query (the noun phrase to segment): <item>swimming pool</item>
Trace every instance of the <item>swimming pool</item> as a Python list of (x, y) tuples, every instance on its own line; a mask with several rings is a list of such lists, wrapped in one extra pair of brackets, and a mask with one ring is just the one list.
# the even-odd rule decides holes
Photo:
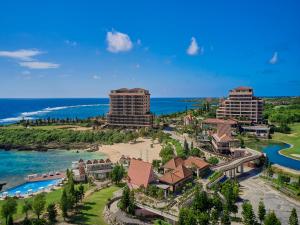
[(0, 196), (6, 195), (10, 196), (14, 196), (18, 195), (23, 196), (30, 193), (33, 193), (47, 189), (48, 189), (52, 186), (54, 186), (58, 184), (61, 180), (62, 179), (52, 179), (50, 180), (39, 181), (31, 182), (27, 182), (25, 183), (9, 189), (4, 192), (1, 192)]

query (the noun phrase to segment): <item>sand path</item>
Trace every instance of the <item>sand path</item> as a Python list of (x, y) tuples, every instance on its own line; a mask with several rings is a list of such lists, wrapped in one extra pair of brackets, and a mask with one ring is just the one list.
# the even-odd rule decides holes
[(153, 144), (153, 147), (151, 147), (152, 141), (151, 139), (139, 138), (138, 138), (136, 142), (126, 143), (120, 143), (112, 145), (105, 145), (99, 146), (99, 152), (101, 152), (105, 154), (109, 157), (111, 161), (115, 163), (116, 162), (120, 159), (122, 155), (131, 157), (140, 158), (145, 161), (150, 162), (155, 159), (160, 159), (160, 158), (159, 154), (162, 147), (156, 140)]

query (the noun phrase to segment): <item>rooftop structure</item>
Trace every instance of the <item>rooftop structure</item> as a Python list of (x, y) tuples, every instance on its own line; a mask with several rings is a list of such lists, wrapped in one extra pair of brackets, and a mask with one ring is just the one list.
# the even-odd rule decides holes
[[(79, 175), (81, 174), (79, 173), (83, 166), (86, 175), (94, 177), (96, 179), (103, 179), (108, 178), (109, 174), (112, 170), (113, 168), (113, 164), (110, 159), (106, 158), (108, 159), (102, 159), (96, 160), (98, 159), (84, 161), (84, 160), (81, 159), (72, 163), (72, 168), (73, 172), (78, 174)], [(78, 179), (83, 179), (83, 177), (82, 170), (81, 173), (82, 176), (78, 177)]]
[(148, 127), (152, 126), (153, 122), (153, 116), (150, 112), (150, 94), (148, 90), (137, 88), (132, 89), (122, 88), (123, 89), (112, 90), (109, 95), (110, 99), (110, 110), (107, 116), (107, 120), (109, 125), (113, 126), (136, 127)]
[(189, 169), (184, 166), (185, 165), (179, 165), (173, 170), (171, 170), (167, 172), (161, 177), (159, 179), (160, 182), (166, 184), (170, 186), (170, 191), (174, 192), (181, 188), (184, 184), (184, 183), (192, 178), (193, 172)]
[(130, 164), (128, 171), (128, 186), (131, 188), (138, 188), (142, 186), (146, 188), (150, 183), (155, 181), (155, 176), (152, 168), (152, 164), (144, 161), (135, 159), (131, 159)]
[(184, 164), (184, 160), (183, 159), (179, 157), (176, 157), (170, 160), (166, 163), (165, 164), (163, 167), (164, 167), (165, 171), (173, 170), (177, 168), (179, 165), (183, 165)]
[(254, 96), (253, 88), (249, 87), (239, 87), (229, 91), (229, 97), (220, 101), (220, 105), (216, 113), (217, 118), (222, 119), (229, 118), (233, 118), (237, 119), (241, 122), (246, 123), (263, 123), (262, 111), (263, 113), (263, 104), (264, 104), (263, 100)]
[(238, 141), (232, 137), (231, 132), (231, 126), (228, 124), (218, 124), (216, 133), (212, 135), (212, 146), (215, 151), (224, 154), (229, 154), (230, 152), (230, 148), (233, 147), (237, 147), (237, 143)]

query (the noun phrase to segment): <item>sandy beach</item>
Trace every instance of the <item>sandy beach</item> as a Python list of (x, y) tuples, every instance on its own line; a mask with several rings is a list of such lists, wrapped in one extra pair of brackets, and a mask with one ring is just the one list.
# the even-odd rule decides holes
[(162, 147), (157, 141), (154, 141), (153, 146), (151, 149), (152, 140), (150, 139), (138, 138), (136, 142), (113, 144), (115, 145), (105, 145), (99, 146), (99, 152), (101, 152), (107, 155), (110, 159), (114, 163), (118, 161), (122, 155), (131, 157), (140, 158), (148, 162), (152, 162), (153, 159), (160, 159), (160, 158), (159, 154)]

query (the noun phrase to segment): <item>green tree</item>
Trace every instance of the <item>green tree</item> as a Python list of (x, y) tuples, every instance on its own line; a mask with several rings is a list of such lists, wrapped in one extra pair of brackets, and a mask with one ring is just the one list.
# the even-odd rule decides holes
[(191, 209), (187, 208), (181, 208), (179, 214), (179, 218), (178, 225), (197, 225), (197, 220), (195, 212)]
[(121, 210), (130, 214), (133, 214), (134, 212), (134, 192), (130, 190), (128, 186), (125, 186), (123, 190), (122, 196), (121, 199), (119, 203), (119, 207)]
[(119, 164), (117, 164), (113, 169), (110, 175), (111, 180), (116, 184), (119, 184), (120, 182), (123, 178), (125, 174), (125, 171), (123, 166)]
[(211, 211), (210, 217), (211, 219), (211, 224), (213, 225), (217, 225), (218, 224), (219, 216), (220, 216), (217, 209), (215, 208), (214, 207)]
[(6, 223), (6, 225), (8, 224), (8, 220), (10, 216), (11, 218), (17, 211), (17, 201), (13, 198), (10, 197), (6, 199), (3, 204), (1, 210), (1, 216), (5, 219)]
[(227, 209), (223, 211), (221, 218), (221, 224), (224, 225), (230, 225), (231, 224), (229, 212)]
[(32, 203), (30, 201), (26, 200), (24, 200), (24, 204), (22, 208), (22, 212), (25, 213), (25, 217), (28, 218), (28, 212), (32, 210)]
[(264, 225), (281, 225), (281, 223), (274, 212), (274, 211), (270, 212), (266, 215), (266, 216), (264, 220)]
[(154, 223), (154, 225), (172, 225), (170, 224), (169, 223), (164, 221), (165, 220), (162, 220), (158, 219), (160, 220), (155, 220)]
[(251, 206), (250, 202), (244, 202), (242, 206), (242, 210), (243, 224), (248, 225), (254, 225), (256, 224), (256, 220), (255, 215), (253, 211), (252, 204)]
[(193, 209), (197, 211), (204, 212), (206, 212), (210, 207), (210, 202), (206, 192), (204, 191), (200, 191), (198, 186), (197, 185), (195, 192), (195, 197), (193, 203)]
[(41, 215), (45, 208), (46, 202), (45, 194), (43, 193), (41, 193), (39, 194), (34, 197), (32, 205), (33, 211), (36, 215), (38, 219), (40, 219), (40, 215)]
[(7, 223), (7, 225), (14, 225), (13, 219), (12, 215), (9, 215)]
[(263, 222), (266, 214), (266, 211), (264, 203), (261, 201), (259, 202), (258, 211), (258, 217), (261, 223)]
[(60, 201), (60, 208), (62, 212), (62, 215), (65, 221), (65, 218), (69, 215), (67, 214), (69, 207), (68, 200), (66, 192), (66, 190), (64, 187)]
[(298, 225), (298, 218), (297, 213), (295, 208), (293, 208), (291, 214), (289, 218), (289, 225)]
[(49, 224), (54, 224), (56, 221), (57, 212), (56, 207), (54, 203), (50, 203), (47, 207), (47, 211), (48, 215), (47, 215), (48, 217), (48, 221), (51, 223)]
[(184, 153), (185, 157), (188, 155), (189, 151), (189, 146), (186, 139), (184, 139), (183, 148)]
[(84, 187), (81, 183), (78, 188), (78, 190), (80, 194), (80, 201), (82, 201), (84, 197), (84, 191), (85, 193)]

